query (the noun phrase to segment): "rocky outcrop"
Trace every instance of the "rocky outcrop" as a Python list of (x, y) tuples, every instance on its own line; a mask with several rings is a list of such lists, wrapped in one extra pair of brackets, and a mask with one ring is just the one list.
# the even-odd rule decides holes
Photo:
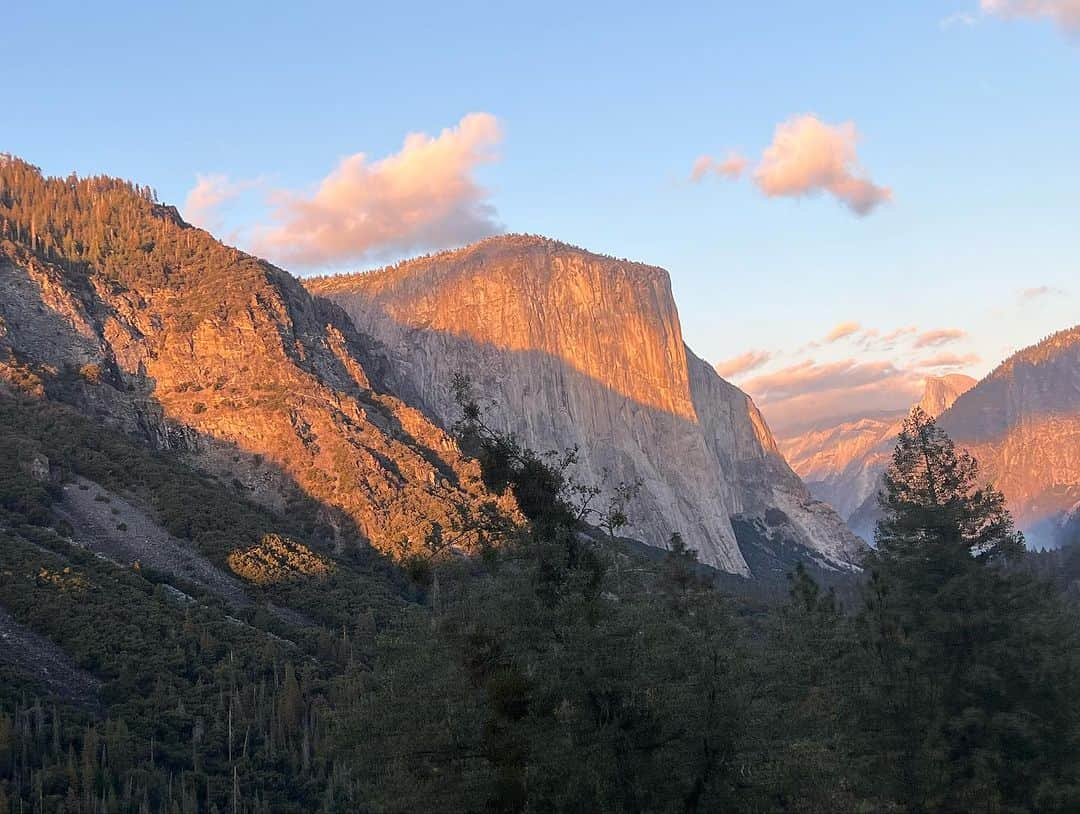
[(18, 673), (37, 681), (55, 696), (75, 705), (95, 709), (100, 705), (99, 695), (102, 681), (79, 667), (73, 658), (57, 645), (20, 624), (0, 605), (0, 665), (4, 665)]
[(812, 494), (831, 505), (846, 519), (876, 490), (878, 478), (888, 463), (892, 442), (898, 432), (903, 413), (890, 413), (846, 420), (839, 423), (816, 426), (797, 435), (778, 439), (780, 449), (794, 470), (803, 478)]
[(850, 567), (859, 544), (830, 509), (814, 501), (783, 460), (760, 414), (746, 395), (723, 380), (685, 347), (667, 273), (659, 268), (603, 257), (543, 238), (512, 236), (489, 239), (466, 249), (410, 261), (382, 271), (307, 281), (309, 289), (342, 305), (358, 329), (378, 340), (388, 388), (409, 402), (421, 405), (446, 428), (459, 416), (449, 383), (454, 372), (469, 374), (478, 393), (494, 402), (491, 420), (536, 450), (581, 449), (577, 478), (595, 483), (642, 482), (642, 492), (632, 508), (632, 536), (659, 547), (677, 530), (705, 562), (734, 573), (749, 573), (731, 520), (742, 516), (780, 529), (812, 556), (839, 567)]
[[(17, 238), (0, 241), (0, 387), (27, 391), (75, 405), (88, 416), (140, 436), (157, 448), (175, 450), (277, 511), (286, 511), (294, 499), (315, 500), (324, 507), (321, 521), (339, 543), (360, 539), (390, 553), (421, 544), (436, 524), (450, 528), (458, 516), (496, 498), (484, 491), (476, 463), (463, 457), (452, 438), (422, 414), (371, 381), (364, 366), (365, 342), (339, 308), (311, 296), (289, 273), (223, 245), (119, 181), (83, 180), (79, 197), (62, 182), (20, 168), (21, 176), (9, 184), (4, 232)], [(117, 244), (95, 256), (93, 249), (111, 239)], [(36, 235), (19, 219), (35, 223)], [(501, 508), (515, 512), (508, 497)]]
[[(834, 507), (853, 530), (867, 541), (871, 541), (876, 520), (876, 498), (882, 476), (889, 464), (906, 412), (872, 415), (814, 427), (797, 435), (779, 439), (780, 449), (795, 471), (804, 479), (813, 495)], [(945, 411), (963, 393), (975, 385), (975, 379), (960, 374), (926, 378), (922, 396), (916, 406), (935, 418)]]

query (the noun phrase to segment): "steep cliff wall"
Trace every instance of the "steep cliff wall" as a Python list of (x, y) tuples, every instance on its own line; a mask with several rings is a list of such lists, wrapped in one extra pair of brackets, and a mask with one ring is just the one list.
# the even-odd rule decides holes
[(745, 395), (724, 381), (685, 348), (667, 274), (662, 269), (599, 256), (542, 238), (514, 236), (486, 240), (467, 249), (415, 260), (378, 272), (308, 281), (309, 289), (338, 303), (349, 313), (358, 329), (380, 341), (393, 392), (423, 405), (446, 427), (458, 417), (448, 382), (456, 370), (470, 375), (479, 393), (495, 401), (493, 420), (537, 450), (582, 448), (579, 477), (597, 482), (642, 481), (643, 488), (632, 514), (632, 533), (652, 545), (661, 546), (678, 530), (704, 561), (734, 573), (748, 573), (731, 519), (742, 515), (783, 529), (787, 537), (822, 559), (847, 568), (858, 544), (828, 507), (816, 505), (780, 456), (763, 420)]

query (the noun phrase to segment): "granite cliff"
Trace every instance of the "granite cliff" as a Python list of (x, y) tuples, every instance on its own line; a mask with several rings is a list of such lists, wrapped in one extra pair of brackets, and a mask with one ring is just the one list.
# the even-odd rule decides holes
[(541, 237), (511, 236), (490, 239), (464, 249), (409, 261), (381, 271), (308, 280), (308, 289), (343, 306), (358, 330), (377, 339), (392, 391), (424, 409), (446, 428), (456, 420), (458, 410), (449, 385), (455, 371), (470, 375), (478, 392), (493, 401), (492, 421), (538, 451), (580, 447), (579, 479), (609, 483), (640, 481), (643, 488), (632, 510), (630, 535), (661, 548), (676, 530), (705, 562), (733, 573), (750, 573), (748, 548), (781, 545), (834, 567), (851, 568), (860, 545), (830, 508), (812, 498), (785, 462), (760, 414), (747, 395), (723, 380), (684, 345), (667, 273), (659, 268), (600, 256)]

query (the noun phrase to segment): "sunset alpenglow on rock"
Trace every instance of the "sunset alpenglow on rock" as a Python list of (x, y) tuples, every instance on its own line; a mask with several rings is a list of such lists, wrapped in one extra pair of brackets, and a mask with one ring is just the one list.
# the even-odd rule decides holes
[(0, 814), (297, 814), (526, 812), (1058, 813), (1080, 812), (1080, 160), (1080, 5), (1074, 0), (961, 0), (879, 5), (860, 3), (468, 4), (79, 4), (68, 1), (5, 8), (5, 114), (0, 132)]

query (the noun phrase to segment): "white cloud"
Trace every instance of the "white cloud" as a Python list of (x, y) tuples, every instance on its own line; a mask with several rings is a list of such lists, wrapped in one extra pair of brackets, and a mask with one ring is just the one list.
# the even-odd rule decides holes
[(968, 26), (974, 25), (978, 22), (978, 18), (973, 14), (965, 12), (959, 12), (948, 15), (939, 22), (939, 27), (943, 29), (947, 29), (957, 25)]

